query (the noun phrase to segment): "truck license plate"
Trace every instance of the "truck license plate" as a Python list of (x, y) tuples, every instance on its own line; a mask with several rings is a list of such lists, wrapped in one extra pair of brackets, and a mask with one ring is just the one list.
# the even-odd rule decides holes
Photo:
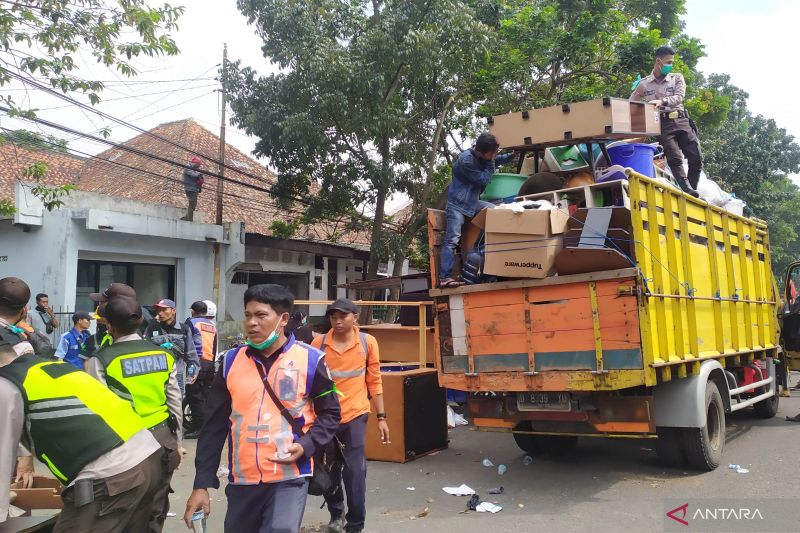
[(525, 392), (517, 394), (517, 406), (520, 411), (534, 411), (538, 410), (559, 411), (569, 411), (571, 410), (569, 393)]

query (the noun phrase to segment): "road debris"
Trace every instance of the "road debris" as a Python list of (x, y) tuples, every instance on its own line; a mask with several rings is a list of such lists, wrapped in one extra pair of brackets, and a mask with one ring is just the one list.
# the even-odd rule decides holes
[(507, 469), (506, 465), (502, 464), (501, 463), (498, 467), (498, 475), (503, 475), (506, 473)]
[(467, 504), (467, 510), (475, 511), (477, 510), (477, 506), (480, 505), (480, 496), (476, 494), (473, 494)]
[(493, 514), (499, 512), (503, 508), (501, 506), (493, 504), (494, 503), (484, 501), (479, 504), (476, 508), (476, 512), (489, 512)]
[(458, 496), (465, 496), (474, 495), (475, 491), (465, 484), (463, 484), (458, 487), (443, 487), (443, 491), (451, 495)]
[(407, 487), (406, 490), (410, 491), (414, 491), (417, 489), (414, 487)]
[(735, 470), (737, 473), (742, 474), (746, 474), (750, 472), (749, 469), (744, 468), (737, 464), (729, 464), (729, 469)]
[(484, 458), (482, 462), (483, 466), (486, 467), (493, 467), (494, 465), (490, 459), (486, 458)]
[(504, 492), (504, 487), (502, 486), (501, 486), (489, 489), (488, 493), (492, 495), (503, 494)]
[(528, 466), (533, 463), (533, 459), (531, 456), (527, 455), (523, 458), (523, 464), (524, 466)]

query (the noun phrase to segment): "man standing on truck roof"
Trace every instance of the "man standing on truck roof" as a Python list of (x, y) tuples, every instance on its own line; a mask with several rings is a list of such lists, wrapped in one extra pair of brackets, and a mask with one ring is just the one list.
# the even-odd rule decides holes
[[(640, 81), (635, 87), (629, 100), (644, 101), (657, 106), (661, 122), (661, 135), (659, 140), (664, 149), (667, 162), (679, 187), (685, 192), (695, 197), (699, 197), (697, 190), (702, 164), (702, 157), (696, 127), (684, 108), (686, 85), (682, 74), (672, 72), (675, 53), (670, 46), (661, 46), (655, 52), (655, 61), (652, 73)], [(688, 162), (688, 178), (683, 166), (684, 155)]]
[(473, 217), (484, 208), (493, 208), (494, 204), (478, 199), (491, 179), (496, 167), (507, 163), (514, 157), (513, 153), (497, 156), (499, 145), (494, 135), (483, 131), (477, 139), (474, 147), (461, 153), (453, 166), (451, 183), (447, 195), (446, 218), (446, 233), (441, 252), (441, 262), (439, 276), (440, 287), (445, 288), (458, 286), (463, 284), (452, 277), (455, 260), (455, 250), (460, 241), (462, 227), (466, 219)]

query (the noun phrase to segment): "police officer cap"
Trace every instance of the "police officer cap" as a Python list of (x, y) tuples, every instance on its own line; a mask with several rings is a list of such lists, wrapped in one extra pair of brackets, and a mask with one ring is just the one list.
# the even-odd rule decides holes
[(0, 280), (0, 305), (13, 309), (20, 309), (26, 305), (30, 299), (31, 295), (30, 289), (26, 282), (19, 278), (15, 277), (7, 277)]
[(112, 299), (118, 297), (125, 297), (134, 299), (138, 298), (135, 291), (132, 287), (122, 283), (112, 283), (102, 293), (91, 293), (90, 298), (96, 302), (107, 302)]
[(102, 316), (112, 325), (127, 325), (140, 322), (142, 318), (142, 313), (140, 303), (134, 299), (121, 297), (123, 298), (115, 298), (106, 303)]

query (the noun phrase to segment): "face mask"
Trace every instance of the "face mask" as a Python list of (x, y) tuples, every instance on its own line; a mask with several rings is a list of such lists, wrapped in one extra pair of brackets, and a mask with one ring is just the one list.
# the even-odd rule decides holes
[(279, 336), (277, 332), (280, 325), (279, 321), (272, 333), (268, 336), (266, 340), (261, 343), (257, 344), (253, 343), (248, 339), (246, 342), (247, 345), (257, 350), (264, 350), (268, 348), (273, 345)]
[(673, 65), (663, 65), (660, 70), (661, 74), (665, 76), (670, 73), (673, 69)]

